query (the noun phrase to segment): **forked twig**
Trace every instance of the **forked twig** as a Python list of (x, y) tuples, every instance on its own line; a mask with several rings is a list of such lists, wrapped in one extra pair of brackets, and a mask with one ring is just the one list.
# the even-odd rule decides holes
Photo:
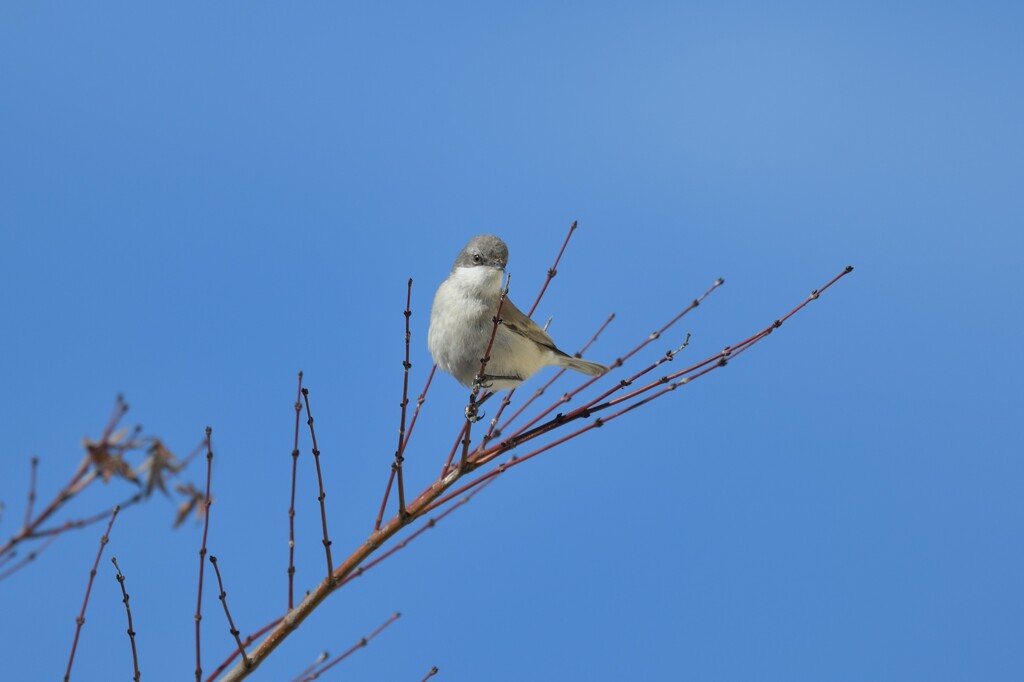
[[(284, 618), (284, 615), (275, 619), (258, 630), (247, 636), (243, 641), (243, 646), (248, 646), (260, 637), (279, 625)], [(207, 677), (206, 682), (213, 682), (231, 663), (239, 654), (239, 649), (235, 648), (217, 668)]]
[[(437, 365), (433, 365), (425, 383), (424, 387), (417, 399), (416, 407), (411, 418), (405, 439), (402, 445), (403, 456), (408, 447), (416, 423), (422, 406), (426, 402), (426, 397), (437, 369)], [(394, 466), (392, 466), (390, 472), (388, 481), (379, 511), (374, 524), (374, 531), (379, 530), (386, 508), (390, 493), (396, 474)]]

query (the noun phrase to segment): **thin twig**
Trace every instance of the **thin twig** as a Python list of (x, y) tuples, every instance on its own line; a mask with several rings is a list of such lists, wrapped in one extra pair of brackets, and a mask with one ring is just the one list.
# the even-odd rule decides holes
[(411, 367), (410, 356), (410, 347), (411, 333), (410, 329), (411, 307), (411, 292), (413, 280), (409, 277), (407, 288), (407, 301), (404, 313), (405, 321), (405, 357), (403, 363), (403, 385), (399, 434), (396, 448), (393, 468), (396, 473), (399, 499), (399, 515), (405, 515), (406, 511), (403, 472), (402, 465), (404, 458), (404, 450), (408, 396), (409, 371)]
[(577, 221), (574, 220), (571, 225), (561, 248), (557, 256), (553, 265), (548, 269), (545, 281), (538, 295), (526, 316), (531, 318), (546, 291), (550, 282), (557, 275), (557, 267), (573, 233), (577, 228)]
[[(28, 553), (22, 560), (13, 564), (0, 574), (0, 582), (20, 570), (29, 563), (33, 561), (52, 544), (56, 541), (57, 537), (53, 536), (46, 540), (33, 550)], [(4, 563), (9, 560), (13, 559), (16, 555), (16, 550), (12, 550), (1, 559), (0, 563)]]
[(302, 394), (304, 398), (307, 417), (307, 424), (311, 433), (312, 447), (317, 475), (319, 490), (318, 498), (320, 505), (323, 535), (322, 542), (325, 548), (327, 568), (327, 580), (331, 581), (333, 572), (333, 564), (331, 550), (331, 543), (329, 539), (325, 503), (326, 494), (324, 490), (322, 473), (320, 463), (320, 453), (317, 444), (314, 427), (314, 419), (311, 413), (310, 408), (307, 388), (302, 388)]
[(452, 462), (460, 444), (462, 441), (468, 427), (468, 422), (463, 421), (460, 431), (451, 449), (448, 457), (442, 469), (441, 476), (443, 477), (448, 474), (451, 468)]
[[(429, 389), (437, 369), (437, 365), (433, 365), (427, 379), (423, 389), (417, 399), (417, 403), (408, 427), (405, 439), (402, 445), (402, 450), (403, 456), (408, 447), (416, 423), (422, 406), (426, 400), (427, 393)], [(393, 465), (390, 469), (389, 478), (379, 511), (374, 526), (374, 531), (379, 530), (386, 508), (387, 503), (396, 474), (395, 468)]]
[(39, 460), (38, 456), (33, 456), (31, 460), (30, 480), (28, 498), (24, 523), (24, 527), (28, 527), (31, 521), (33, 508), (36, 497), (36, 488), (37, 472)]
[(115, 519), (116, 519), (119, 510), (116, 506), (110, 516), (110, 520), (104, 534), (101, 538), (99, 546), (95, 560), (89, 575), (87, 586), (80, 613), (76, 620), (76, 629), (65, 675), (63, 680), (66, 682), (70, 679), (70, 675), (81, 630), (85, 622), (85, 614), (91, 592), (92, 587), (103, 551), (109, 540), (110, 533)]
[(240, 637), (240, 633), (234, 623), (229, 610), (226, 599), (227, 595), (224, 587), (216, 556), (210, 555), (210, 561), (214, 568), (218, 583), (219, 593), (218, 597), (222, 604), (229, 625), (230, 631), (234, 638), (238, 649), (243, 659), (243, 665), (249, 667), (249, 660), (246, 654), (243, 642)]
[(208, 535), (211, 501), (211, 484), (213, 453), (212, 448), (212, 427), (206, 426), (207, 463), (206, 484), (204, 502), (204, 526), (201, 544), (199, 551), (199, 566), (197, 592), (197, 604), (195, 616), (195, 637), (196, 659), (195, 679), (199, 682), (202, 673), (200, 636), (202, 613), (201, 608), (202, 604), (203, 584)]
[[(243, 646), (248, 646), (258, 638), (279, 625), (284, 620), (283, 616), (275, 619), (263, 627), (247, 636), (243, 641)], [(227, 657), (207, 678), (205, 682), (213, 682), (231, 663), (239, 654), (239, 650), (236, 647)]]
[(127, 633), (129, 637), (131, 646), (133, 661), (133, 681), (139, 682), (141, 675), (138, 663), (138, 659), (135, 638), (132, 615), (130, 610), (129, 597), (125, 585), (125, 578), (117, 562), (116, 557), (112, 557), (112, 562), (117, 572), (116, 579), (120, 586), (123, 597), (122, 601), (126, 610), (128, 624)]
[(292, 682), (301, 682), (325, 661), (329, 658), (329, 652), (325, 650), (319, 654), (316, 660), (292, 680)]
[(297, 465), (299, 454), (298, 440), (299, 436), (299, 423), (302, 406), (301, 398), (303, 374), (302, 370), (298, 374), (298, 383), (297, 396), (294, 405), (295, 416), (294, 435), (292, 454), (291, 495), (288, 515), (289, 519), (289, 561), (287, 573), (288, 577), (288, 610), (293, 609), (294, 581), (295, 568), (294, 564), (295, 544), (295, 508)]
[(420, 682), (424, 682), (435, 675), (439, 672), (439, 668), (435, 665)]
[(437, 367), (433, 365), (423, 389), (417, 399), (416, 407), (408, 428), (405, 441), (403, 445), (403, 452), (407, 449), (412, 436), (413, 430), (420, 412), (422, 406), (426, 400), (427, 394), (436, 371)]
[(336, 657), (328, 663), (324, 664), (320, 668), (301, 678), (300, 682), (305, 682), (316, 679), (322, 674), (342, 661), (357, 650), (366, 646), (375, 637), (381, 632), (401, 617), (401, 613), (395, 613), (390, 617), (379, 627), (340, 655)]

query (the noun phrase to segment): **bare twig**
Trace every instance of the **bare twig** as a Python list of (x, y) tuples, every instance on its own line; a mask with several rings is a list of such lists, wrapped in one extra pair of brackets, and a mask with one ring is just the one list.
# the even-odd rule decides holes
[(433, 365), (423, 389), (417, 399), (417, 403), (411, 420), (409, 426), (403, 446), (403, 451), (407, 449), (412, 436), (413, 430), (420, 412), (421, 407), (426, 400), (427, 393), (429, 389), (436, 371), (436, 365)]
[[(28, 553), (23, 559), (13, 564), (0, 574), (0, 581), (1, 581), (12, 575), (34, 560), (52, 544), (56, 541), (57, 537), (54, 536), (49, 538), (36, 548)], [(12, 550), (1, 559), (0, 562), (5, 563), (9, 560), (12, 560), (16, 555), (16, 550)]]
[(301, 370), (298, 374), (298, 383), (297, 396), (294, 405), (295, 416), (294, 435), (292, 454), (291, 494), (288, 514), (289, 518), (289, 563), (287, 572), (288, 576), (288, 609), (293, 608), (294, 580), (295, 568), (294, 564), (295, 544), (295, 508), (297, 465), (299, 454), (298, 440), (299, 436), (299, 421), (302, 408), (301, 397), (303, 374)]
[(218, 583), (219, 593), (218, 598), (222, 603), (226, 618), (229, 624), (230, 632), (234, 638), (238, 649), (243, 659), (243, 665), (248, 667), (249, 660), (245, 652), (245, 646), (240, 637), (240, 633), (234, 623), (229, 610), (226, 599), (227, 595), (224, 589), (221, 573), (218, 565), (216, 556), (210, 555), (210, 561), (214, 568)]
[(112, 557), (112, 562), (117, 572), (116, 578), (120, 586), (123, 597), (122, 601), (126, 610), (128, 624), (127, 633), (129, 637), (131, 646), (133, 661), (133, 681), (139, 682), (141, 674), (138, 663), (138, 659), (135, 638), (132, 615), (130, 610), (129, 597), (125, 585), (125, 577), (122, 573), (118, 565), (116, 557)]
[(577, 221), (574, 220), (571, 225), (561, 248), (552, 266), (547, 270), (547, 276), (543, 285), (528, 313), (526, 317), (531, 317), (535, 311), (545, 293), (548, 286), (557, 273), (557, 267), (573, 233), (577, 228)]
[[(266, 625), (246, 637), (243, 641), (243, 646), (248, 646), (258, 638), (262, 636), (280, 624), (284, 618), (283, 616), (275, 619)], [(239, 649), (235, 648), (227, 657), (210, 675), (205, 682), (211, 682), (226, 669), (239, 654)]]
[[(437, 369), (436, 365), (433, 365), (427, 379), (423, 389), (417, 399), (416, 407), (409, 424), (405, 439), (402, 445), (403, 456), (408, 447), (416, 423), (422, 406), (426, 400), (427, 393), (429, 389)], [(379, 530), (386, 508), (387, 503), (396, 474), (395, 467), (392, 465), (385, 492), (374, 526), (374, 531)]]
[(23, 526), (28, 527), (31, 521), (33, 508), (36, 497), (36, 488), (37, 472), (39, 460), (37, 456), (33, 456), (31, 460), (31, 468), (29, 490), (24, 523)]
[(316, 679), (325, 672), (342, 661), (357, 650), (366, 646), (375, 637), (381, 632), (401, 617), (401, 613), (395, 613), (369, 635), (360, 639), (360, 641), (332, 660), (304, 677), (300, 678), (300, 682), (305, 682)]
[(91, 592), (92, 587), (103, 551), (109, 540), (111, 529), (119, 511), (116, 506), (110, 516), (110, 520), (104, 534), (101, 538), (100, 543), (94, 563), (90, 572), (86, 590), (79, 616), (76, 619), (76, 629), (66, 671), (64, 678), (65, 682), (69, 680), (74, 659), (81, 630), (85, 622), (85, 614)]
[(402, 464), (404, 459), (404, 451), (408, 394), (409, 372), (411, 367), (410, 356), (410, 347), (411, 333), (410, 329), (411, 307), (411, 290), (413, 281), (410, 277), (408, 281), (406, 307), (404, 312), (405, 322), (405, 358), (403, 362), (403, 383), (402, 400), (400, 404), (401, 413), (398, 443), (396, 448), (393, 469), (396, 473), (399, 499), (399, 515), (406, 515), (404, 484)]
[(213, 455), (211, 438), (212, 434), (212, 427), (206, 426), (207, 464), (206, 483), (204, 503), (205, 508), (204, 519), (204, 526), (201, 545), (199, 552), (199, 567), (197, 593), (197, 604), (195, 616), (195, 637), (196, 659), (195, 679), (199, 682), (202, 673), (201, 660), (201, 649), (200, 638), (202, 613), (201, 608), (202, 604), (203, 584), (209, 522), (211, 499), (211, 483)]
[(421, 682), (424, 682), (435, 675), (439, 672), (439, 667), (435, 666), (431, 668), (431, 669), (424, 678), (422, 678)]
[(307, 424), (311, 433), (312, 447), (317, 475), (319, 490), (318, 500), (320, 505), (323, 535), (323, 543), (326, 555), (327, 571), (326, 580), (331, 581), (333, 572), (333, 564), (331, 552), (331, 544), (328, 533), (325, 500), (326, 495), (323, 485), (323, 480), (319, 457), (320, 453), (317, 444), (314, 427), (314, 419), (311, 413), (310, 408), (307, 388), (302, 388), (302, 394), (304, 398), (307, 417)]
[(316, 668), (329, 658), (329, 651), (322, 651), (314, 662), (295, 677), (291, 682), (301, 682), (307, 678)]

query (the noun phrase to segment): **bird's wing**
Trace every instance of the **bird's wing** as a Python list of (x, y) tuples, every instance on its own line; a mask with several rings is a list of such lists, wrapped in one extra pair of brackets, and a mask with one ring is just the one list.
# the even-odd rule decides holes
[(501, 307), (501, 322), (510, 331), (533, 341), (538, 344), (549, 348), (557, 353), (561, 354), (548, 334), (535, 322), (516, 307), (507, 297)]

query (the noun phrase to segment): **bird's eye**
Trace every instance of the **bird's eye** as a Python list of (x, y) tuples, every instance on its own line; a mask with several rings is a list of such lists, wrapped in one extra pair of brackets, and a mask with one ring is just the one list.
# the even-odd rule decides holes
[(479, 263), (482, 261), (482, 257), (480, 253), (476, 253), (473, 255), (473, 259), (474, 263)]

